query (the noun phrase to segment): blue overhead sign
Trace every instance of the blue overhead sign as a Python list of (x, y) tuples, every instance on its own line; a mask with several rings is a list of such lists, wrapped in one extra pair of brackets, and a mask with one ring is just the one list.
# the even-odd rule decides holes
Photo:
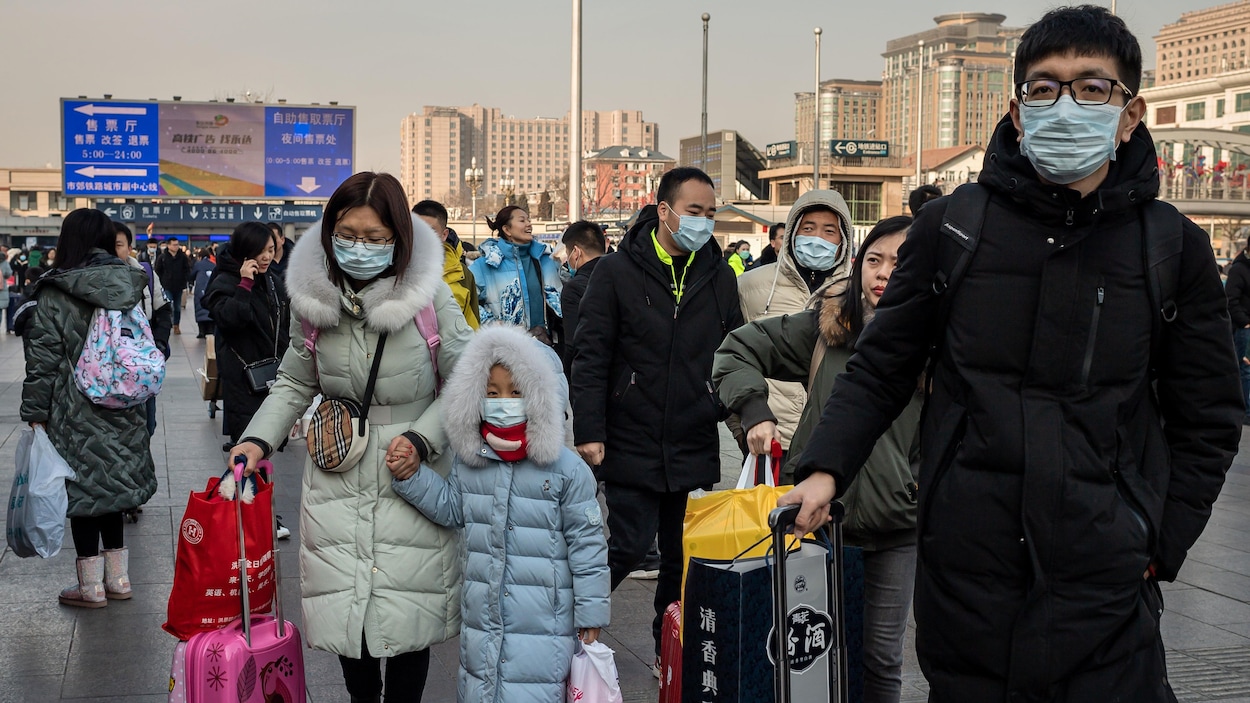
[(64, 194), (85, 196), (117, 195), (153, 197), (159, 194), (159, 130), (158, 126), (159, 106), (156, 102), (142, 103), (102, 102), (62, 100)]
[(766, 147), (766, 158), (793, 158), (797, 152), (796, 141), (787, 141), (785, 142), (769, 144)]
[(334, 106), (305, 106), (173, 101), (125, 102), (62, 99), (64, 194), (71, 196), (173, 197), (197, 199), (328, 198), (339, 184), (354, 173), (354, 108)]
[(299, 224), (315, 222), (321, 218), (323, 206), (319, 204), (294, 205), (290, 204), (239, 204), (235, 203), (173, 204), (139, 203), (98, 203), (96, 207), (114, 220), (137, 223), (228, 224), (232, 225), (247, 221), (252, 221)]
[(842, 157), (887, 157), (889, 153), (889, 143), (884, 141), (846, 140), (832, 140), (830, 144), (830, 153), (835, 156)]

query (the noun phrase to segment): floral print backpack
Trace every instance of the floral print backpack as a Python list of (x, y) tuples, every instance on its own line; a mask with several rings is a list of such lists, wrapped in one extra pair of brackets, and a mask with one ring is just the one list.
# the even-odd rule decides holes
[(106, 408), (119, 409), (134, 407), (159, 393), (165, 376), (165, 359), (155, 344), (149, 323), (141, 310), (137, 307), (127, 311), (96, 309), (82, 352), (74, 369), (74, 378), (77, 386), (92, 403)]

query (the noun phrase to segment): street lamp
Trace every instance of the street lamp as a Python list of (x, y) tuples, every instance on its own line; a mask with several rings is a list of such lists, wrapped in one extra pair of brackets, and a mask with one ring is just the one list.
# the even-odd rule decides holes
[(924, 39), (918, 40), (919, 54), (916, 103), (917, 107), (916, 171), (916, 179), (915, 188), (919, 188), (922, 182), (923, 127), (923, 98), (924, 44)]
[(707, 106), (708, 42), (708, 25), (710, 18), (710, 14), (705, 12), (701, 16), (703, 27), (703, 54), (702, 77), (702, 104), (701, 127), (701, 157), (700, 166), (703, 171), (707, 171), (706, 159), (708, 146), (707, 141)]
[(821, 75), (820, 56), (820, 45), (822, 30), (819, 26), (814, 29), (815, 41), (815, 66), (814, 121), (813, 166), (813, 190), (819, 190), (821, 153), (821, 92), (820, 79)]
[(506, 169), (504, 174), (500, 179), (499, 184), (500, 190), (505, 194), (505, 206), (511, 205), (516, 182), (515, 178), (511, 177), (510, 173), (510, 169)]
[(477, 240), (476, 235), (477, 219), (476, 200), (478, 191), (483, 182), (484, 176), (483, 169), (476, 166), (476, 157), (472, 157), (470, 167), (465, 169), (464, 178), (466, 185), (470, 188), (472, 196), (472, 237), (475, 244)]

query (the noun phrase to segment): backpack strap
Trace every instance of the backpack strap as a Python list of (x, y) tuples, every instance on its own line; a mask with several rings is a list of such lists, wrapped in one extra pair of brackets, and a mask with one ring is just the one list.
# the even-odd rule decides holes
[(1157, 370), (1162, 354), (1162, 340), (1165, 326), (1175, 321), (1178, 314), (1175, 298), (1179, 285), (1184, 221), (1178, 210), (1169, 203), (1154, 199), (1141, 208), (1142, 226), (1142, 248), (1143, 262), (1152, 307), (1157, 313), (1152, 316), (1149, 370), (1152, 381), (1157, 377)]
[(933, 292), (940, 297), (935, 338), (932, 344), (926, 377), (932, 378), (939, 356), (943, 349), (954, 295), (968, 268), (979, 243), (987, 209), (990, 199), (990, 192), (980, 184), (972, 183), (959, 186), (949, 197), (940, 231), (941, 236), (938, 243), (938, 268), (932, 284)]
[(441, 339), (438, 330), (437, 312), (432, 301), (430, 304), (420, 310), (415, 317), (415, 320), (418, 330), (426, 342), (432, 366), (434, 370), (436, 379), (436, 394), (441, 390), (442, 382), (442, 377), (439, 371), (438, 355), (441, 344)]

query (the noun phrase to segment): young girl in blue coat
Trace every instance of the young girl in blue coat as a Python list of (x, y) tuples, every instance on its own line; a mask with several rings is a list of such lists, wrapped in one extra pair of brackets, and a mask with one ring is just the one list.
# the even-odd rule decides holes
[[(559, 360), (550, 350), (521, 329), (510, 325), (485, 325), (466, 348), (446, 384), (441, 399), (448, 442), (457, 457), (447, 480), (424, 465), (411, 478), (393, 483), (396, 492), (434, 522), (451, 527), (462, 527), (465, 550), (458, 698), (459, 702), (556, 703), (563, 701), (571, 660), (578, 648), (577, 640), (592, 643), (610, 620), (610, 582), (602, 517), (591, 471), (576, 454), (564, 446), (564, 409), (568, 391)], [(388, 457), (398, 463), (405, 457)]]

